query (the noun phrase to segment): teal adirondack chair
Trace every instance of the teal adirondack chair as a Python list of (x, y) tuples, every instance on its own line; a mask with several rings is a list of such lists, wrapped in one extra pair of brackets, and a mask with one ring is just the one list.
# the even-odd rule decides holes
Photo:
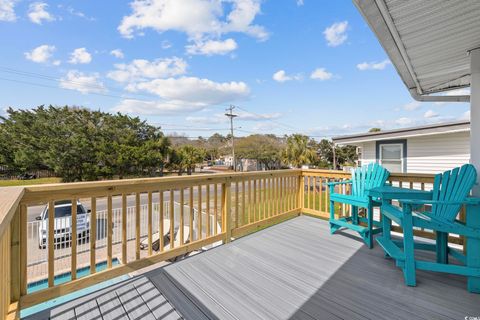
[[(347, 228), (358, 232), (370, 249), (373, 247), (373, 235), (377, 233), (381, 232), (381, 225), (379, 221), (373, 221), (373, 208), (381, 205), (377, 201), (369, 199), (367, 195), (367, 190), (373, 188), (382, 186), (386, 183), (390, 172), (377, 163), (373, 163), (368, 165), (352, 170), (352, 176), (351, 180), (328, 183), (330, 190), (330, 219), (329, 219), (331, 235), (341, 228)], [(336, 219), (334, 213), (335, 203), (347, 204), (352, 206), (352, 212), (351, 217), (345, 217)], [(351, 195), (335, 193), (335, 186), (342, 185), (351, 184)], [(358, 212), (358, 208), (366, 208), (366, 218), (359, 217)], [(361, 223), (367, 224), (365, 226), (359, 225)]]
[[(386, 257), (390, 257), (396, 260), (396, 265), (403, 269), (406, 286), (416, 286), (416, 269), (458, 274), (475, 278), (476, 288), (470, 287), (469, 281), (469, 290), (473, 292), (479, 292), (480, 274), (479, 262), (480, 254), (480, 228), (472, 228), (456, 220), (457, 216), (462, 205), (467, 205), (467, 214), (479, 215), (479, 199), (470, 198), (469, 194), (476, 181), (477, 174), (475, 169), (472, 165), (468, 164), (435, 176), (430, 200), (399, 200), (403, 208), (396, 207), (388, 201), (383, 202), (381, 208), (383, 228), (383, 236), (376, 239), (380, 246), (384, 249)], [(463, 235), (472, 239), (472, 245), (470, 249), (476, 251), (471, 253), (477, 267), (463, 266), (448, 264), (448, 254), (465, 264), (467, 259), (463, 253), (448, 246), (448, 233)], [(413, 227), (429, 229), (436, 232), (436, 244), (415, 243), (413, 237)], [(415, 260), (415, 249), (424, 250), (432, 250), (436, 252), (436, 262), (420, 260)], [(403, 228), (403, 241), (392, 241), (390, 232), (392, 220)], [(427, 212), (418, 211), (425, 205), (431, 205), (431, 210)]]

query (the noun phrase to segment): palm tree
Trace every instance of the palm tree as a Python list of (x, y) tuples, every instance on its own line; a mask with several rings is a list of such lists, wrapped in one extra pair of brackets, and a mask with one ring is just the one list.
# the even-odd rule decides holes
[(205, 157), (205, 153), (203, 149), (197, 148), (191, 145), (183, 145), (178, 152), (180, 160), (180, 165), (182, 169), (186, 169), (188, 176), (192, 174), (193, 170), (198, 163), (202, 163)]
[(284, 162), (293, 166), (299, 168), (303, 165), (312, 163), (315, 159), (316, 153), (315, 149), (309, 144), (309, 137), (299, 134), (293, 134), (287, 138), (287, 144), (282, 156)]

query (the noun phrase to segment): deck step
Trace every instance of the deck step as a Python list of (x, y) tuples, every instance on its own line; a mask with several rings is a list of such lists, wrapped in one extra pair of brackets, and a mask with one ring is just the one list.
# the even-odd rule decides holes
[(397, 246), (390, 240), (386, 240), (382, 237), (377, 237), (379, 238), (376, 238), (377, 243), (381, 246), (388, 255), (394, 259), (403, 261), (405, 260), (405, 256), (401, 249)]
[(350, 223), (345, 221), (334, 219), (335, 220), (330, 220), (330, 223), (343, 227), (348, 228), (362, 234), (368, 231), (368, 228)]

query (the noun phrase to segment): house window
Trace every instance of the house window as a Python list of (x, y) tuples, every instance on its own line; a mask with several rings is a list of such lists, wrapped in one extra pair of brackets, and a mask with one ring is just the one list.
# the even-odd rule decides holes
[(379, 144), (379, 161), (381, 165), (391, 172), (399, 172), (399, 173), (403, 172), (404, 164), (403, 165), (404, 160), (403, 155), (403, 144)]

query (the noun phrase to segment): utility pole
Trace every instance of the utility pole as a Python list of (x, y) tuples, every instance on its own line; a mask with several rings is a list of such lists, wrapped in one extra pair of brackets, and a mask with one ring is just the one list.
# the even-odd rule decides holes
[(234, 111), (235, 107), (236, 106), (230, 105), (230, 107), (225, 110), (229, 113), (225, 113), (226, 116), (229, 117), (230, 121), (232, 145), (232, 158), (233, 168), (235, 172), (236, 170), (236, 161), (235, 157), (234, 138), (234, 134), (233, 119), (239, 115), (233, 114), (233, 109)]

